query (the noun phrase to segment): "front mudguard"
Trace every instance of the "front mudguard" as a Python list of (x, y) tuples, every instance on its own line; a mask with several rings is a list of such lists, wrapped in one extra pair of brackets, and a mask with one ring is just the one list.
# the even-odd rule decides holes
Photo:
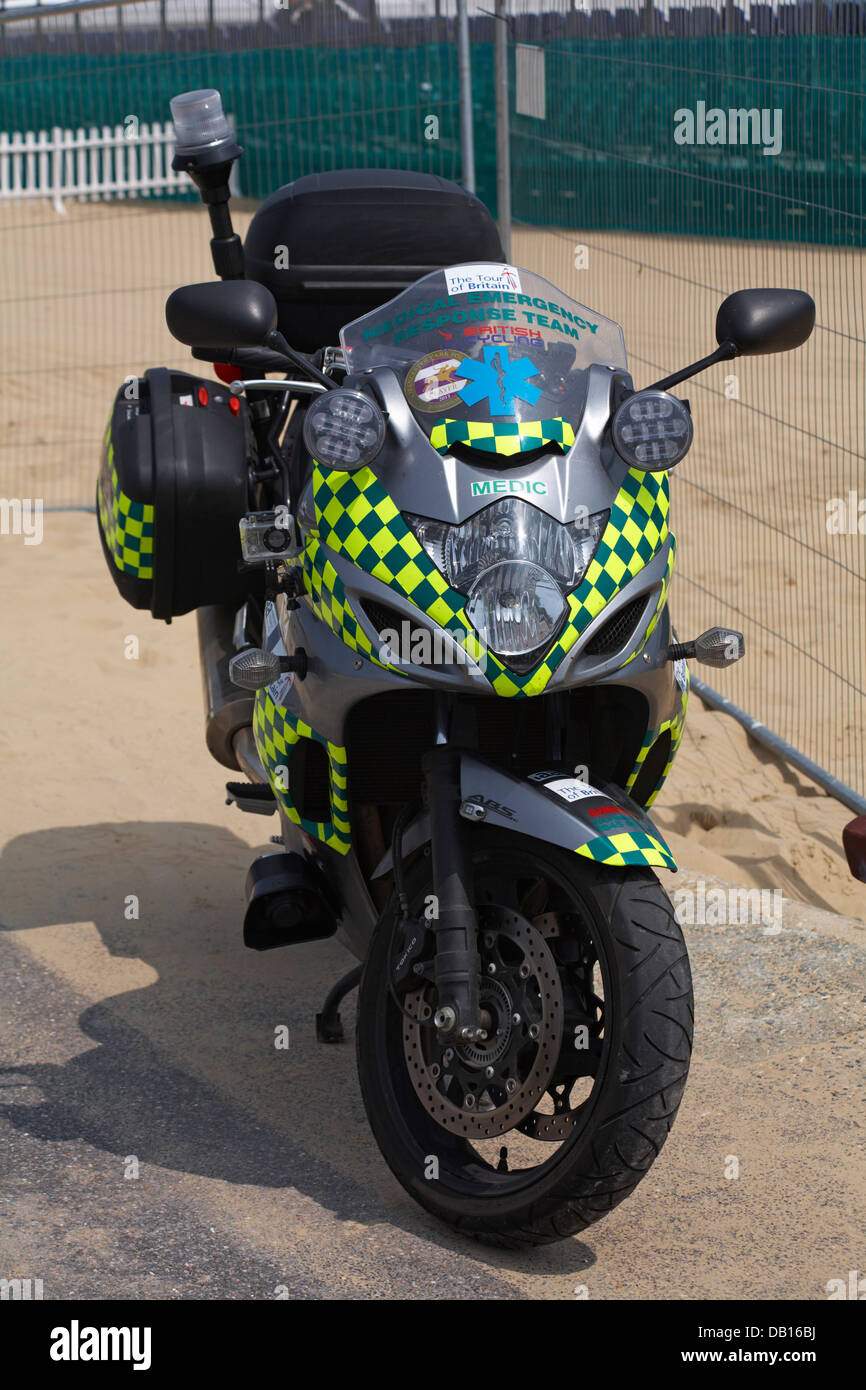
[[(648, 866), (677, 870), (671, 851), (649, 817), (620, 787), (606, 781), (597, 787), (561, 771), (539, 771), (525, 778), (505, 771), (470, 754), (460, 752), (461, 814), (470, 820), (482, 821), (560, 846), (599, 863), (611, 866)], [(424, 813), (408, 827), (403, 838), (404, 853), (410, 853), (430, 840), (429, 817)], [(386, 874), (391, 867), (390, 851), (376, 868), (373, 878)]]

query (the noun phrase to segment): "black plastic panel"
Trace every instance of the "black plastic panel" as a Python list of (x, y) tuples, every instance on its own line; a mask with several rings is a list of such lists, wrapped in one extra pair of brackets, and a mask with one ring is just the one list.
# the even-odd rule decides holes
[(483, 202), (457, 184), (437, 176), (405, 171), (360, 169), (305, 176), (277, 190), (258, 209), (248, 229), (244, 247), (246, 276), (270, 287), (280, 308), (280, 329), (293, 346), (307, 352), (338, 343), (341, 327), (389, 300), (426, 273), (450, 264), (476, 260), (501, 261), (504, 257), (495, 224)]
[[(154, 617), (169, 619), (209, 604), (237, 604), (260, 581), (238, 571), (241, 558), (238, 524), (247, 507), (247, 469), (253, 446), (245, 401), (233, 411), (227, 386), (185, 373), (156, 368), (131, 385), (122, 386), (115, 400), (98, 488), (99, 527), (107, 563), (120, 593), (134, 608), (149, 609)], [(142, 508), (153, 508), (152, 518), (144, 524), (145, 538), (137, 537)], [(152, 544), (150, 563), (143, 548)]]

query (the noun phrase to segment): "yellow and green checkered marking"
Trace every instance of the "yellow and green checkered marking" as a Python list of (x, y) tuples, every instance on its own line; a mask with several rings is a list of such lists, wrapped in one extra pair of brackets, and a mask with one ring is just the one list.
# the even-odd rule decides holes
[(556, 443), (565, 450), (573, 445), (575, 438), (573, 427), (562, 418), (557, 417), (538, 421), (520, 421), (486, 422), (448, 419), (437, 423), (432, 429), (430, 438), (432, 446), (442, 453), (447, 453), (452, 444), (462, 443), (476, 449), (508, 456), (532, 450), (546, 443)]
[(349, 474), (315, 467), (313, 485), (320, 543), (346, 556), (355, 564), (409, 599), (442, 626), (455, 627), (463, 611), (463, 597), (451, 589), (405, 522), (394, 502), (369, 467)]
[(676, 863), (663, 842), (646, 832), (637, 830), (594, 838), (577, 849), (578, 854), (609, 866), (633, 866), (648, 865), (676, 870)]
[(658, 739), (666, 730), (670, 730), (671, 739), (667, 762), (658, 782), (645, 804), (649, 808), (657, 798), (672, 767), (675, 755), (681, 743), (685, 726), (690, 686), (690, 673), (687, 665), (685, 689), (681, 693), (680, 706), (674, 716), (660, 725), (657, 729), (648, 730), (638, 754), (633, 769), (626, 783), (626, 790), (630, 792), (634, 785), (650, 750)]
[[(364, 648), (355, 619), (340, 627), (346, 599), (334, 570), (317, 551), (319, 543), (343, 555), (408, 599), (439, 624), (459, 636), (465, 634), (465, 650), (476, 659), (484, 652), (466, 615), (463, 596), (451, 588), (404, 521), (395, 503), (369, 467), (350, 474), (315, 467), (313, 484), (319, 539), (311, 541), (312, 555), (304, 564), (306, 585), (314, 605), (335, 632), (352, 646)], [(487, 677), (496, 693), (505, 697), (526, 697), (542, 693), (562, 659), (614, 594), (647, 564), (668, 538), (669, 488), (667, 474), (628, 470), (612, 507), (609, 520), (595, 555), (579, 587), (567, 597), (569, 612), (565, 628), (543, 661), (531, 672), (521, 675), (511, 672), (493, 653), (485, 652)]]
[(314, 613), (352, 650), (363, 652), (376, 665), (383, 665), (376, 654), (376, 650), (358, 620), (345, 593), (345, 586), (318, 541), (313, 537), (306, 547), (301, 558), (305, 584)]
[(97, 493), (99, 521), (109, 551), (118, 570), (142, 580), (153, 579), (153, 547), (154, 505), (133, 501), (121, 491), (114, 459), (113, 443), (107, 436), (103, 466)]
[(627, 657), (623, 665), (627, 665), (638, 657), (648, 642), (660, 618), (667, 599), (676, 562), (677, 552), (676, 539), (671, 535), (671, 545), (667, 563), (655, 609), (641, 644)]
[[(276, 705), (266, 690), (256, 693), (253, 728), (256, 745), (272, 789), (288, 818), (312, 836), (342, 854), (346, 854), (352, 845), (348, 810), (347, 787), (347, 757), (345, 748), (329, 742), (284, 707)], [(292, 750), (302, 738), (315, 740), (324, 747), (329, 757), (331, 821), (316, 822), (303, 818), (292, 802), (287, 787), (287, 772)]]

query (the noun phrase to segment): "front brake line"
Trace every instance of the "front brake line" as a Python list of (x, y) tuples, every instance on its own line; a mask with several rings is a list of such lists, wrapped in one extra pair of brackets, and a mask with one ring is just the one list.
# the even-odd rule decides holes
[(433, 1019), (422, 1020), (407, 1012), (401, 1002), (394, 986), (392, 970), (392, 962), (398, 928), (405, 927), (410, 920), (408, 896), (405, 890), (405, 883), (403, 872), (402, 838), (414, 807), (412, 803), (406, 803), (399, 812), (395, 820), (391, 840), (392, 869), (399, 910), (393, 926), (387, 959), (388, 981), (389, 989), (395, 1004), (402, 1016), (424, 1028), (435, 1027)]

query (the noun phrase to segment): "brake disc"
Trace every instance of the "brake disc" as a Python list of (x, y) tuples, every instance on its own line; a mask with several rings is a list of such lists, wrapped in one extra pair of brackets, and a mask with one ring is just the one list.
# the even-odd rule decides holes
[[(522, 1119), (516, 1126), (522, 1133), (535, 1140), (543, 1142), (557, 1142), (566, 1139), (574, 1128), (583, 1106), (583, 1102), (573, 1108), (568, 1108), (568, 1098), (567, 1093), (562, 1102), (564, 1108), (552, 1114), (544, 1112), (534, 1111)], [(559, 1093), (551, 1089), (551, 1095), (557, 1105)]]
[(443, 1042), (429, 1023), (433, 1011), (429, 984), (404, 996), (403, 1050), (413, 1087), (428, 1113), (443, 1127), (467, 1137), (490, 1138), (504, 1134), (530, 1115), (550, 1084), (560, 1053), (563, 1017), (563, 998), (557, 963), (541, 932), (518, 913), (503, 908), (485, 907), (479, 911), (480, 945), (483, 972), (479, 993), (487, 1040), (471, 1043)]

